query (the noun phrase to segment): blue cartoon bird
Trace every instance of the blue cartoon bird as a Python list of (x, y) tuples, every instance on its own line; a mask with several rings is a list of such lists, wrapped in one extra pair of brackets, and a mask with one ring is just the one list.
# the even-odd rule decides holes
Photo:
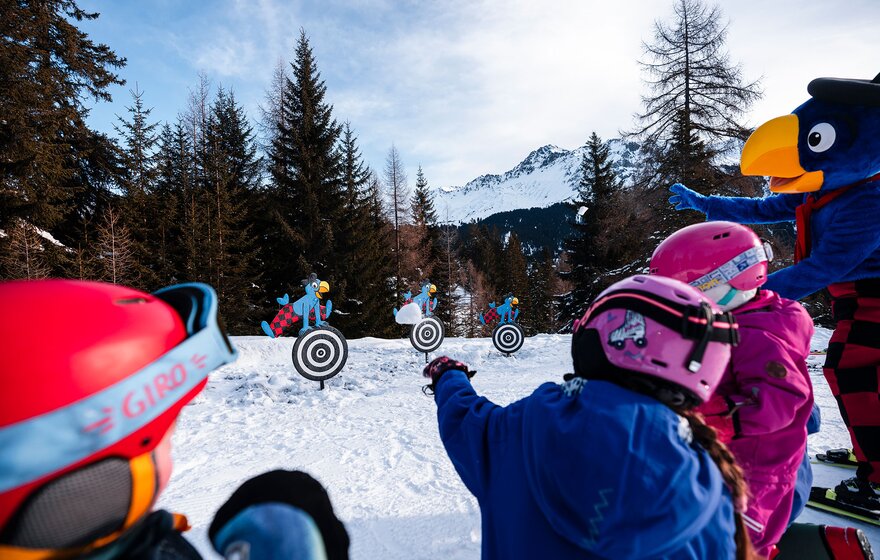
[(829, 78), (817, 78), (807, 85), (811, 98), (790, 113), (762, 124), (747, 141), (740, 156), (743, 175), (770, 176), (770, 196), (762, 198), (703, 196), (679, 184), (673, 185), (671, 201), (677, 210), (692, 209), (704, 212), (709, 220), (728, 220), (746, 224), (797, 221), (796, 264), (770, 274), (764, 287), (792, 299), (800, 299), (826, 287), (832, 297), (834, 318), (839, 321), (830, 341), (824, 371), (850, 432), (859, 466), (856, 478), (845, 481), (835, 489), (838, 498), (880, 510), (880, 425), (880, 392), (876, 373), (880, 367), (880, 343), (876, 334), (880, 329), (880, 146), (880, 74), (872, 80)]
[(319, 280), (313, 272), (307, 279), (302, 280), (302, 284), (307, 294), (290, 304), (288, 293), (276, 300), (282, 307), (276, 315), (272, 322), (262, 321), (261, 326), (266, 335), (275, 338), (281, 335), (287, 328), (302, 320), (303, 325), (298, 334), (302, 334), (310, 329), (309, 323), (310, 319), (314, 321), (314, 327), (319, 327), (324, 324), (324, 320), (332, 314), (332, 302), (328, 300), (325, 306), (321, 306), (322, 295), (328, 292), (330, 288), (328, 282)]
[(497, 307), (495, 302), (489, 303), (489, 309), (485, 314), (481, 313), (478, 317), (479, 321), (484, 325), (490, 323), (496, 319), (500, 319), (500, 324), (515, 323), (521, 310), (518, 309), (519, 299), (512, 294), (508, 294), (503, 304)]
[(424, 317), (430, 317), (437, 306), (437, 298), (435, 297), (431, 300), (431, 295), (435, 294), (437, 290), (436, 286), (428, 280), (426, 280), (421, 283), (420, 293), (413, 298), (413, 302), (419, 304)]

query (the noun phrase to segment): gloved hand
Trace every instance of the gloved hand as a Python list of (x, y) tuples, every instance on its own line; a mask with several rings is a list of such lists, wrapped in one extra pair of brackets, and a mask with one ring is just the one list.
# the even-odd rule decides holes
[(228, 548), (242, 541), (249, 543), (252, 558), (290, 558), (313, 557), (303, 551), (310, 551), (313, 541), (301, 527), (308, 528), (312, 523), (302, 524), (302, 518), (309, 517), (317, 527), (328, 560), (348, 560), (349, 537), (344, 525), (336, 516), (325, 488), (316, 480), (305, 472), (277, 470), (261, 474), (243, 483), (217, 512), (209, 528), (208, 535), (215, 549), (221, 554), (225, 554)]
[(668, 200), (674, 206), (675, 210), (696, 210), (707, 214), (708, 201), (708, 197), (700, 194), (688, 188), (682, 184), (676, 183), (669, 188), (670, 192), (673, 193)]
[(715, 429), (719, 440), (726, 444), (740, 435), (739, 424), (737, 413), (740, 407), (747, 403), (737, 403), (732, 398), (716, 394), (707, 401), (698, 407), (696, 410), (702, 414), (707, 425)]
[(284, 296), (280, 298), (275, 298), (278, 303), (278, 304), (283, 306), (288, 304), (289, 302), (289, 296), (290, 295), (286, 294)]
[(470, 379), (476, 374), (475, 370), (471, 371), (467, 365), (459, 361), (453, 359), (446, 356), (435, 358), (435, 359), (424, 367), (423, 372), (423, 376), (432, 382), (426, 387), (433, 390), (439, 378), (448, 370), (456, 370), (463, 371)]

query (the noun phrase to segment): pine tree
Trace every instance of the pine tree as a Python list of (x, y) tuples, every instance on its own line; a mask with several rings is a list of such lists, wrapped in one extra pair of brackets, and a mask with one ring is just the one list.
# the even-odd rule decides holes
[(79, 166), (80, 158), (100, 143), (105, 147), (110, 141), (104, 136), (93, 133), (85, 123), (87, 97), (105, 101), (110, 101), (109, 86), (123, 83), (113, 71), (124, 66), (125, 60), (116, 56), (106, 45), (93, 43), (75, 24), (84, 20), (95, 20), (99, 15), (81, 10), (75, 0), (48, 0), (40, 2), (4, 2), (0, 24), (0, 159), (0, 228), (7, 227), (16, 216), (47, 231), (63, 220), (72, 209), (71, 203), (78, 190), (93, 188)]
[(368, 218), (366, 234), (364, 238), (367, 243), (362, 247), (363, 261), (358, 294), (362, 294), (361, 314), (364, 333), (370, 336), (393, 336), (399, 331), (389, 310), (398, 304), (396, 287), (394, 279), (395, 269), (395, 262), (389, 257), (392, 241), (392, 228), (382, 201), (382, 189), (380, 180), (375, 173), (371, 173), (365, 199), (365, 207)]
[(529, 288), (527, 296), (529, 315), (523, 317), (531, 332), (542, 333), (548, 333), (555, 332), (556, 298), (555, 290), (556, 286), (556, 271), (555, 260), (551, 250), (545, 247), (542, 253), (542, 258), (539, 262), (535, 263), (529, 276)]
[(183, 120), (179, 118), (173, 127), (166, 123), (159, 136), (157, 158), (157, 176), (153, 195), (155, 208), (160, 209), (155, 217), (154, 226), (155, 272), (157, 283), (164, 286), (178, 282), (188, 278), (182, 256), (186, 254), (187, 241), (184, 237), (185, 228), (182, 224), (186, 199), (185, 193), (192, 191), (193, 173), (191, 142)]
[(422, 170), (419, 165), (414, 192), (410, 200), (410, 223), (405, 227), (406, 235), (403, 250), (405, 257), (404, 276), (408, 276), (413, 280), (419, 281), (432, 278), (439, 258), (439, 233), (433, 197), (429, 190), (427, 181)]
[(109, 207), (104, 213), (102, 222), (98, 227), (97, 232), (96, 267), (99, 279), (108, 282), (129, 285), (137, 285), (140, 280), (138, 275), (139, 270), (136, 266), (136, 256), (132, 249), (132, 240), (128, 229), (121, 219), (120, 213)]
[(200, 73), (197, 88), (190, 91), (187, 109), (181, 120), (186, 132), (186, 139), (177, 145), (182, 148), (189, 147), (189, 153), (180, 155), (178, 161), (186, 167), (184, 183), (180, 185), (179, 196), (181, 249), (179, 271), (182, 279), (191, 282), (210, 282), (208, 252), (203, 249), (209, 244), (210, 209), (207, 203), (209, 196), (206, 192), (208, 188), (208, 181), (206, 165), (209, 152), (208, 136), (209, 128), (211, 85), (206, 75)]
[(155, 154), (158, 137), (156, 131), (158, 123), (148, 121), (152, 110), (144, 107), (143, 92), (136, 87), (130, 93), (132, 97), (132, 105), (126, 108), (129, 114), (128, 120), (117, 116), (118, 123), (115, 127), (120, 143), (122, 173), (117, 182), (123, 196), (119, 215), (120, 225), (125, 225), (129, 237), (129, 250), (132, 254), (131, 266), (138, 269), (136, 276), (144, 283), (139, 288), (150, 290), (158, 287), (156, 255), (155, 220), (161, 209), (154, 206), (152, 197), (157, 175)]
[(446, 327), (448, 336), (455, 336), (461, 334), (465, 331), (465, 326), (461, 324), (461, 314), (459, 310), (461, 303), (457, 289), (461, 283), (464, 272), (462, 268), (459, 252), (459, 244), (457, 228), (447, 221), (441, 226), (437, 226), (438, 238), (435, 246), (439, 249), (438, 256), (435, 262), (433, 278), (443, 299), (442, 304), (439, 308), (437, 314)]
[(394, 244), (393, 251), (396, 268), (395, 277), (395, 291), (398, 295), (402, 292), (403, 280), (403, 259), (401, 237), (401, 229), (405, 222), (406, 206), (409, 196), (406, 176), (397, 148), (393, 144), (387, 156), (384, 174), (385, 185), (390, 206), (390, 214), (393, 219)]
[(718, 7), (708, 7), (700, 0), (674, 0), (674, 19), (672, 24), (656, 21), (653, 42), (643, 44), (647, 59), (641, 62), (646, 75), (649, 93), (643, 96), (644, 111), (636, 116), (639, 122), (633, 134), (641, 138), (649, 156), (646, 160), (647, 173), (637, 185), (643, 203), (653, 208), (656, 214), (654, 231), (664, 237), (679, 228), (701, 218), (694, 213), (675, 212), (667, 202), (669, 184), (681, 181), (704, 195), (716, 192), (732, 178), (719, 166), (719, 156), (731, 153), (748, 134), (748, 128), (741, 122), (751, 106), (761, 95), (758, 81), (745, 83), (740, 66), (731, 64), (724, 48), (728, 27), (721, 23), (722, 15)]
[[(744, 84), (740, 67), (731, 64), (724, 48), (727, 30), (720, 22), (722, 16), (718, 7), (708, 7), (700, 0), (675, 0), (673, 6), (675, 22), (671, 25), (655, 21), (654, 42), (642, 44), (648, 59), (641, 63), (648, 77), (647, 83), (652, 93), (643, 96), (644, 112), (637, 115), (641, 126), (633, 132), (645, 138), (648, 144), (669, 147), (673, 144), (699, 151), (700, 146), (692, 142), (697, 140), (716, 149), (725, 147), (722, 142), (729, 139), (742, 140), (748, 133), (748, 129), (737, 120), (745, 115), (752, 103), (761, 97), (758, 81)], [(688, 169), (680, 168), (678, 173), (686, 173)]]
[(615, 258), (614, 249), (621, 241), (609, 235), (615, 218), (614, 207), (619, 201), (620, 184), (613, 170), (609, 148), (594, 131), (588, 141), (582, 158), (577, 198), (570, 205), (576, 212), (576, 219), (571, 223), (572, 235), (562, 242), (570, 269), (560, 276), (572, 285), (572, 290), (565, 295), (561, 303), (561, 315), (568, 321), (573, 320), (608, 283), (606, 276), (607, 271), (621, 264)]
[(51, 269), (46, 259), (44, 247), (44, 240), (39, 234), (36, 228), (22, 219), (17, 219), (10, 224), (5, 233), (5, 237), (0, 245), (0, 263), (4, 277), (11, 279), (40, 279), (48, 277), (51, 273)]
[(387, 335), (388, 311), (393, 305), (393, 294), (387, 282), (393, 273), (388, 265), (387, 240), (388, 227), (381, 204), (378, 180), (363, 162), (354, 133), (348, 123), (344, 123), (340, 148), (342, 155), (342, 179), (345, 215), (336, 228), (336, 259), (339, 265), (338, 288), (334, 287), (334, 293), (345, 294), (345, 315), (340, 316), (334, 323), (350, 337)]
[(333, 229), (342, 216), (343, 203), (340, 184), (341, 158), (336, 146), (342, 129), (332, 117), (332, 106), (325, 101), (326, 87), (320, 76), (305, 30), (301, 30), (292, 67), (292, 78), (286, 78), (281, 103), (281, 117), (269, 152), (270, 188), (267, 198), (275, 223), (266, 244), (263, 262), (284, 263), (265, 270), (266, 286), (270, 293), (284, 293), (313, 271), (332, 281), (339, 265), (335, 261), (333, 253), (335, 247)]
[[(507, 294), (512, 294), (515, 296), (525, 296), (528, 292), (528, 271), (527, 262), (518, 235), (514, 232), (509, 232), (508, 236), (507, 244), (503, 252), (503, 281), (497, 286), (501, 289), (498, 294), (499, 299), (503, 299)], [(523, 308), (523, 312), (529, 309), (529, 304), (527, 303)]]
[(255, 199), (254, 194), (261, 181), (261, 161), (257, 154), (257, 145), (253, 128), (247, 121), (243, 108), (236, 103), (233, 93), (220, 88), (211, 106), (206, 135), (208, 153), (205, 162), (206, 191), (206, 210), (209, 216), (208, 240), (209, 282), (216, 290), (229, 328), (233, 332), (249, 332), (258, 321), (251, 301), (257, 299), (253, 289), (260, 276), (255, 264), (259, 245), (252, 235), (251, 214), (250, 209)]

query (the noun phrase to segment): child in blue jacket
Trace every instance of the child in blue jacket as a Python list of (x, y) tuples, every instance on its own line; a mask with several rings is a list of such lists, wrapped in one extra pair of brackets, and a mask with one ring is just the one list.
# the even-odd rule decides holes
[(440, 435), (454, 467), (480, 504), (482, 520), (482, 555), (483, 559), (596, 558), (744, 559), (754, 556), (740, 516), (746, 505), (746, 486), (732, 456), (692, 409), (711, 395), (729, 361), (730, 345), (738, 341), (735, 321), (694, 289), (674, 279), (640, 275), (616, 283), (600, 295), (574, 327), (572, 346), (574, 372), (564, 384), (544, 383), (529, 396), (504, 408), (475, 393), (468, 366), (445, 357), (436, 359), (424, 369), (437, 403)]

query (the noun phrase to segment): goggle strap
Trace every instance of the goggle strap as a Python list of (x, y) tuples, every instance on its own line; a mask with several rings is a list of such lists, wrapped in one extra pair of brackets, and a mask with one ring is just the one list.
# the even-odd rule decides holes
[(737, 344), (739, 340), (738, 327), (729, 313), (712, 314), (710, 307), (708, 312), (713, 328), (707, 329), (710, 319), (704, 315), (700, 307), (671, 301), (646, 292), (629, 290), (614, 293), (601, 300), (598, 304), (590, 308), (587, 315), (579, 324), (585, 324), (589, 318), (610, 309), (631, 310), (653, 320), (691, 340), (699, 341), (708, 335), (707, 342), (720, 342), (730, 344)]
[(146, 453), (132, 459), (129, 463), (132, 477), (132, 495), (128, 514), (122, 529), (128, 529), (150, 511), (155, 500), (158, 488), (158, 474), (152, 453)]
[(768, 245), (762, 244), (751, 247), (696, 280), (689, 282), (689, 284), (701, 291), (705, 291), (714, 286), (730, 282), (748, 268), (753, 266), (762, 262), (769, 262), (769, 258), (767, 252)]

